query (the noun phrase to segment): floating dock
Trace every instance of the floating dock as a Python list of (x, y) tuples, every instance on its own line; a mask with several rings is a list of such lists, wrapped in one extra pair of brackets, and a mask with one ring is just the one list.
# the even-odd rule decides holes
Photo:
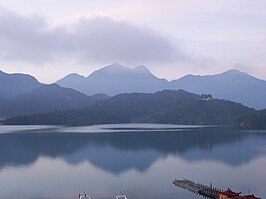
[(218, 197), (218, 193), (224, 191), (222, 190), (211, 186), (213, 185), (211, 183), (210, 186), (208, 186), (198, 183), (195, 182), (184, 178), (185, 179), (177, 180), (175, 179), (173, 182), (174, 185), (188, 190), (194, 193), (195, 193), (199, 194), (208, 198), (215, 199), (219, 198)]

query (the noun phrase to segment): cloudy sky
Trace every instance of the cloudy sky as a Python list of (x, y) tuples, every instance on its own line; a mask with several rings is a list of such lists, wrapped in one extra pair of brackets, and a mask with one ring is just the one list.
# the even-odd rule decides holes
[(229, 69), (237, 69), (247, 72), (260, 78), (266, 79), (266, 0), (260, 0), (144, 0), (60, 0), (0, 0), (0, 70), (7, 72), (20, 72), (32, 74), (41, 81), (47, 83), (55, 81), (69, 73), (76, 72), (86, 76), (96, 69), (115, 62), (131, 67), (145, 64), (155, 75), (171, 80), (189, 73), (196, 74), (212, 74), (222, 72)]

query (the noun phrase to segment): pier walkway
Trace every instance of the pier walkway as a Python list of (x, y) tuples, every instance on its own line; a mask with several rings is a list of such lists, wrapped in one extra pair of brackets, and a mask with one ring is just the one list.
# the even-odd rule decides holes
[(173, 182), (174, 185), (188, 190), (194, 193), (197, 193), (208, 198), (217, 199), (218, 197), (218, 193), (223, 191), (223, 190), (216, 188), (212, 187), (212, 185), (208, 186), (198, 183), (195, 182), (184, 178), (185, 179), (178, 180), (176, 178)]

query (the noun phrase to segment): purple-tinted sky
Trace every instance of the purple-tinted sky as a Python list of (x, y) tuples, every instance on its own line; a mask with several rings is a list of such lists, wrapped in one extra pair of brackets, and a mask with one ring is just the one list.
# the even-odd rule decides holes
[(266, 80), (266, 0), (260, 0), (170, 0), (136, 0), (132, 1), (122, 0), (99, 0), (95, 1), (81, 0), (37, 0), (0, 0), (0, 70), (7, 72), (20, 72), (29, 73), (37, 77), (41, 82), (52, 82), (71, 72), (76, 72), (86, 76), (94, 70), (106, 65), (116, 62), (132, 67), (143, 64), (147, 66), (157, 76), (169, 79), (174, 79), (188, 73), (199, 74), (210, 74), (217, 73), (234, 68), (247, 72)]

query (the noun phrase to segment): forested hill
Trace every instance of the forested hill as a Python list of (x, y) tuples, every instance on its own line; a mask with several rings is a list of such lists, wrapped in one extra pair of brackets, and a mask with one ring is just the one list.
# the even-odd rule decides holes
[(262, 110), (260, 110), (255, 112), (255, 113), (245, 116), (242, 117), (234, 122), (234, 126), (239, 127), (237, 128), (250, 129), (266, 129), (266, 109)]
[(56, 111), (60, 110), (61, 111), (68, 110), (79, 109), (102, 99), (108, 98), (108, 96), (103, 95), (87, 96), (73, 89), (60, 87), (61, 86), (54, 84), (49, 85), (44, 85), (37, 88), (30, 92), (25, 93), (18, 96), (13, 99), (7, 100), (0, 100), (0, 118), (14, 117), (19, 116), (23, 116), (37, 114), (47, 113), (52, 111)]
[(190, 93), (183, 90), (179, 90), (175, 91), (171, 90), (166, 90), (150, 94), (138, 93), (120, 94), (108, 99), (97, 102), (82, 109), (70, 111), (60, 111), (44, 114), (30, 116), (11, 118), (2, 122), (5, 124), (49, 124), (72, 125), (89, 125), (96, 124), (119, 123), (130, 123), (134, 122), (149, 123), (161, 123), (184, 124), (232, 124), (236, 119), (255, 112), (255, 110), (242, 105), (238, 103), (232, 102), (226, 100), (214, 99), (210, 96), (206, 95), (203, 96)]

